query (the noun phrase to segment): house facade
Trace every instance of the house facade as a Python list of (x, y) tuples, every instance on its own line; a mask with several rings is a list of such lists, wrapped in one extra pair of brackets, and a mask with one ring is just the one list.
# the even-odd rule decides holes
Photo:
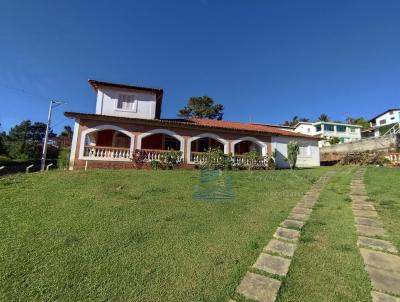
[(400, 109), (392, 108), (393, 109), (389, 109), (382, 113), (375, 116), (369, 120), (370, 125), (371, 127), (370, 132), (372, 133), (373, 131), (373, 136), (378, 137), (385, 131), (380, 131), (379, 128), (384, 127), (383, 129), (389, 130), (391, 126), (387, 127), (389, 125), (399, 125), (400, 121)]
[(163, 96), (163, 89), (158, 89), (90, 80), (88, 81), (97, 94), (96, 110), (94, 114), (74, 112), (65, 112), (65, 116), (75, 119), (74, 132), (71, 148), (70, 169), (97, 168), (134, 168), (135, 164), (133, 160), (134, 154), (139, 150), (144, 157), (144, 162), (159, 161), (162, 154), (171, 150), (181, 151), (180, 160), (183, 167), (189, 168), (202, 163), (206, 152), (210, 148), (220, 148), (224, 153), (233, 155), (233, 162), (246, 165), (244, 154), (254, 150), (261, 156), (269, 156), (276, 155), (276, 163), (279, 168), (287, 168), (287, 143), (292, 140), (298, 141), (300, 148), (300, 153), (298, 157), (298, 166), (306, 167), (319, 166), (319, 158), (318, 139), (312, 136), (294, 132), (267, 125), (205, 119), (161, 119), (161, 108)]
[(335, 137), (339, 138), (339, 143), (345, 143), (362, 139), (361, 138), (361, 126), (341, 123), (319, 121), (317, 122), (299, 122), (295, 127), (294, 132), (301, 133), (315, 136), (320, 138), (319, 147), (329, 145), (328, 139)]

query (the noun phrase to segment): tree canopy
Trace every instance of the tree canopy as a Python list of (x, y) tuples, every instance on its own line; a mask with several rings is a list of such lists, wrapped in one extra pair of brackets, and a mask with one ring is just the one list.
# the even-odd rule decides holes
[(284, 126), (288, 126), (292, 127), (296, 125), (299, 122), (307, 122), (311, 121), (307, 118), (303, 118), (296, 116), (294, 116), (291, 121), (286, 120), (282, 125)]
[(331, 120), (327, 114), (323, 113), (318, 117), (319, 122), (320, 121), (326, 122), (330, 122)]
[(179, 116), (186, 118), (204, 118), (222, 120), (223, 116), (223, 110), (224, 108), (222, 104), (214, 104), (214, 100), (208, 96), (200, 96), (196, 97), (190, 97), (188, 101), (187, 106), (179, 110)]
[(350, 124), (362, 126), (364, 128), (369, 128), (370, 126), (369, 122), (364, 118), (362, 117), (355, 118), (349, 117), (346, 120), (347, 123)]
[[(9, 133), (6, 137), (5, 144), (7, 148), (8, 154), (11, 158), (26, 160), (27, 159), (36, 159), (40, 158), (42, 146), (45, 135), (46, 127), (46, 123), (37, 122), (33, 123), (29, 120), (24, 120), (19, 124), (10, 129)], [(56, 137), (52, 130), (49, 133), (49, 138), (52, 139)]]

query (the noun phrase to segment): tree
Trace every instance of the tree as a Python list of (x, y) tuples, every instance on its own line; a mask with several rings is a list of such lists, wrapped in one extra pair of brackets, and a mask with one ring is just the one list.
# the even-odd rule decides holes
[[(19, 124), (10, 129), (9, 133), (6, 139), (6, 144), (9, 156), (12, 158), (25, 160), (30, 159), (38, 159), (41, 155), (43, 142), (45, 135), (46, 128), (46, 124), (39, 122), (32, 123), (30, 120), (24, 120)], [(52, 139), (57, 136), (50, 130), (49, 134), (49, 138)]]
[(287, 160), (291, 169), (295, 169), (297, 161), (297, 157), (299, 152), (299, 146), (297, 142), (295, 141), (289, 141), (288, 143), (287, 150), (288, 154), (287, 156)]
[[(4, 132), (0, 132), (0, 155), (6, 154), (5, 142), (6, 138), (6, 132), (2, 131)], [(1, 123), (0, 126), (1, 128)]]
[(186, 118), (204, 118), (221, 120), (223, 117), (223, 110), (224, 108), (222, 104), (214, 104), (214, 100), (210, 97), (206, 96), (198, 97), (191, 97), (189, 98), (187, 106), (179, 110), (179, 116)]
[(319, 122), (320, 121), (326, 122), (330, 122), (331, 121), (327, 114), (323, 113), (318, 117)]
[(64, 130), (60, 133), (58, 137), (61, 138), (67, 138), (71, 139), (73, 135), (73, 131), (71, 127), (69, 126), (64, 126)]
[(369, 122), (364, 118), (362, 117), (355, 118), (349, 117), (346, 120), (347, 123), (349, 124), (362, 126), (364, 128), (369, 128), (370, 126)]
[(299, 118), (298, 116), (294, 116), (291, 121), (286, 121), (282, 124), (285, 126), (289, 126), (292, 127), (299, 123), (300, 122), (309, 122), (309, 119), (307, 118)]

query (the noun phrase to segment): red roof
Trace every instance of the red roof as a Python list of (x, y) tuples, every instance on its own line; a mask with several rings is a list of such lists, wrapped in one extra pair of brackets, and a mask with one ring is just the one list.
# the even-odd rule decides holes
[(182, 119), (146, 119), (130, 118), (93, 114), (89, 114), (73, 112), (65, 112), (64, 115), (68, 117), (77, 118), (84, 118), (93, 120), (97, 120), (118, 122), (131, 123), (152, 124), (160, 126), (166, 126), (170, 125), (175, 126), (180, 126), (192, 128), (204, 128), (223, 129), (227, 130), (249, 132), (259, 134), (265, 134), (279, 136), (294, 137), (305, 138), (313, 140), (319, 140), (319, 138), (312, 136), (278, 128), (274, 126), (229, 121), (223, 120), (217, 120), (193, 118), (188, 120)]
[(247, 131), (261, 132), (285, 136), (297, 137), (314, 138), (314, 137), (307, 135), (302, 134), (287, 130), (281, 129), (275, 126), (264, 125), (260, 124), (246, 123), (221, 120), (201, 119), (195, 118), (188, 120), (198, 125), (219, 128)]

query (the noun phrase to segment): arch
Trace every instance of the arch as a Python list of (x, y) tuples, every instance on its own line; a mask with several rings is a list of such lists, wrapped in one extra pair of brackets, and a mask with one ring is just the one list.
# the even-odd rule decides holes
[(166, 129), (153, 129), (149, 131), (148, 131), (137, 136), (137, 149), (141, 149), (142, 143), (143, 138), (156, 134), (163, 134), (168, 135), (175, 138), (176, 139), (180, 142), (180, 151), (182, 152), (182, 156), (184, 159), (184, 151), (185, 141), (183, 137), (170, 130)]
[(108, 125), (104, 124), (106, 125), (99, 125), (92, 128), (87, 129), (83, 131), (82, 130), (80, 144), (79, 156), (80, 158), (84, 158), (84, 151), (85, 141), (86, 135), (103, 130), (114, 130), (122, 133), (130, 137), (130, 151), (131, 155), (134, 150), (134, 146), (135, 136), (131, 133), (128, 131), (123, 129), (123, 128), (113, 125)]
[(247, 136), (248, 137), (243, 137), (231, 142), (231, 146), (232, 154), (235, 155), (235, 148), (234, 148), (236, 144), (241, 142), (244, 141), (249, 141), (254, 143), (258, 145), (261, 149), (262, 156), (266, 156), (267, 154), (267, 144), (261, 141), (256, 138)]
[(196, 140), (203, 138), (211, 138), (219, 142), (224, 145), (224, 153), (227, 154), (229, 153), (229, 143), (227, 140), (223, 139), (217, 135), (212, 133), (204, 133), (200, 134), (190, 138), (187, 142), (187, 156), (188, 160), (190, 160), (191, 150), (191, 143)]

